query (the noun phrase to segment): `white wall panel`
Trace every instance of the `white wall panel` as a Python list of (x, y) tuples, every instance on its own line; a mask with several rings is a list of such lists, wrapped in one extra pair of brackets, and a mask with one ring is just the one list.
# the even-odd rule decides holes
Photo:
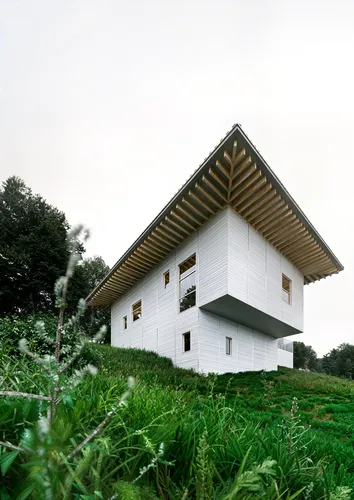
[(248, 226), (247, 222), (241, 217), (231, 217), (228, 213), (228, 293), (233, 296), (238, 298), (244, 302), (248, 303), (248, 263), (249, 259), (248, 254), (249, 247)]
[(199, 262), (198, 269), (199, 274), (198, 303), (204, 303), (209, 302), (227, 293), (228, 253), (227, 229), (228, 223), (227, 211), (221, 212), (200, 230), (198, 244), (198, 258)]
[[(228, 294), (290, 325), (303, 330), (303, 275), (281, 254), (238, 214), (228, 207)], [(282, 297), (282, 272), (292, 281), (292, 298), (291, 305), (286, 304)]]
[(275, 250), (269, 243), (266, 247), (266, 285), (267, 289), (266, 302), (266, 312), (272, 316), (278, 318), (281, 316), (282, 299), (281, 280), (281, 254)]
[[(276, 369), (278, 360), (276, 339), (202, 310), (198, 306), (228, 294), (298, 328), (302, 327), (303, 293), (303, 276), (242, 218), (230, 208), (220, 212), (169, 255), (144, 278), (114, 303), (111, 310), (112, 326), (112, 345), (117, 346), (142, 348), (155, 351), (170, 358), (179, 366), (209, 372), (219, 373), (267, 369)], [(194, 253), (197, 257), (196, 283), (197, 287), (197, 305), (179, 314), (179, 264)], [(292, 306), (282, 303), (281, 282), (282, 271), (292, 280)], [(142, 319), (132, 322), (132, 304), (142, 299)], [(183, 352), (183, 333), (191, 331), (191, 351)], [(226, 336), (232, 337), (232, 355), (226, 355)], [(163, 272), (170, 271), (170, 284), (164, 288)], [(128, 317), (128, 329), (123, 329), (123, 316)]]
[[(222, 211), (188, 239), (179, 247), (168, 255), (163, 261), (113, 305), (111, 313), (112, 325), (112, 346), (134, 347), (154, 350), (163, 355), (169, 357), (179, 366), (198, 369), (199, 338), (198, 305), (201, 296), (208, 301), (227, 292), (228, 251), (227, 246), (227, 231), (228, 217), (226, 211)], [(179, 314), (179, 264), (194, 253), (197, 253), (197, 269), (196, 273), (197, 293), (197, 305)], [(132, 323), (132, 305), (140, 299), (142, 300), (142, 318)], [(182, 340), (183, 333), (191, 331), (191, 351), (183, 352)], [(170, 273), (170, 284), (164, 288), (163, 275), (168, 269)], [(128, 329), (123, 331), (123, 318), (126, 314), (128, 318)]]
[(277, 362), (278, 366), (282, 366), (290, 368), (293, 368), (293, 353), (291, 352), (286, 351), (282, 349), (278, 348), (277, 351)]
[[(268, 336), (200, 309), (199, 312), (199, 336), (200, 340), (199, 351), (199, 371), (220, 373), (235, 372), (254, 370), (277, 370), (277, 340)], [(232, 338), (232, 355), (226, 355), (226, 337)]]

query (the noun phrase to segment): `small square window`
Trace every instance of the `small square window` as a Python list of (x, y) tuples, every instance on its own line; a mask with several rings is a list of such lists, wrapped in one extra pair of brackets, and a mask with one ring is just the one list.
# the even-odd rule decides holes
[(141, 318), (142, 316), (142, 302), (140, 299), (139, 301), (135, 303), (132, 307), (133, 322)]
[(170, 282), (170, 274), (169, 270), (165, 272), (163, 276), (164, 282), (164, 288), (167, 288), (167, 286)]
[(283, 274), (282, 275), (282, 297), (283, 301), (290, 305), (291, 305), (291, 280)]
[(191, 349), (191, 336), (190, 332), (187, 332), (183, 334), (183, 348), (184, 352), (190, 351)]
[(232, 353), (232, 338), (228, 337), (226, 337), (226, 355), (231, 355)]
[(127, 328), (127, 316), (124, 316), (123, 319), (123, 325), (125, 331)]

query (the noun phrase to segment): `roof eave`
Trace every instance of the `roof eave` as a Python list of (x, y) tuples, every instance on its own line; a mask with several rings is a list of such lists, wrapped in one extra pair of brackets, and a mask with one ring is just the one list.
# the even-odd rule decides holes
[(342, 265), (335, 255), (316, 230), (267, 163), (246, 135), (239, 124), (235, 124), (232, 128), (203, 162), (176, 194), (120, 258), (105, 277), (88, 296), (86, 300), (89, 304), (97, 293), (123, 263), (141, 244), (151, 232), (165, 217), (176, 204), (185, 196), (192, 185), (203, 175), (204, 171), (221, 158), (224, 150), (236, 139), (251, 151), (264, 174), (286, 202), (306, 228), (313, 234), (321, 248), (329, 257), (339, 272), (345, 268)]

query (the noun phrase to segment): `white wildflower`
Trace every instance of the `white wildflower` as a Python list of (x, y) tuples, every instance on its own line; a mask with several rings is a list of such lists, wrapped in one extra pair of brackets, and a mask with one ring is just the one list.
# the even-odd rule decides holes
[(19, 349), (22, 353), (26, 354), (29, 351), (28, 348), (27, 340), (25, 339), (20, 339), (19, 344)]
[(49, 432), (49, 423), (47, 418), (43, 416), (41, 416), (38, 421), (38, 434), (41, 441), (43, 441)]
[(95, 340), (98, 341), (102, 340), (106, 334), (107, 330), (107, 326), (106, 325), (102, 325), (100, 329), (96, 335), (94, 337)]
[(86, 307), (86, 301), (84, 299), (80, 299), (78, 303), (77, 310), (79, 315), (83, 315), (85, 313)]
[(93, 376), (95, 376), (98, 372), (98, 371), (97, 367), (94, 366), (90, 364), (87, 364), (85, 368), (87, 372), (88, 373)]
[(63, 289), (66, 279), (64, 276), (61, 276), (56, 282), (54, 288), (54, 292), (56, 297), (60, 297), (62, 293)]

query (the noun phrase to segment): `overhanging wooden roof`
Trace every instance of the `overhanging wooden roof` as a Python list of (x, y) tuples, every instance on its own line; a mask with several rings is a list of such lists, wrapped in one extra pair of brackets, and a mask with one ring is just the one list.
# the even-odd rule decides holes
[(111, 304), (144, 276), (167, 255), (220, 210), (229, 205), (260, 233), (280, 252), (303, 273), (305, 285), (341, 271), (343, 267), (264, 160), (238, 124), (232, 129), (155, 219), (113, 267), (105, 278), (88, 296), (87, 300), (90, 306), (103, 306)]

